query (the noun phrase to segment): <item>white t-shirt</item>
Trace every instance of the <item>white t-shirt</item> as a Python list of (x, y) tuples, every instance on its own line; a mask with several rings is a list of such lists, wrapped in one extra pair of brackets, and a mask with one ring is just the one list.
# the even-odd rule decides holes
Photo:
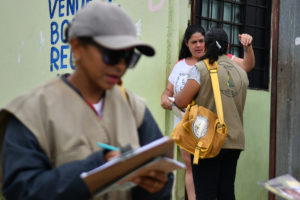
[[(200, 84), (200, 74), (197, 67), (195, 65), (191, 65), (193, 66), (187, 64), (185, 59), (182, 59), (177, 62), (173, 68), (173, 69), (170, 75), (169, 76), (168, 81), (173, 85), (174, 91), (174, 95), (181, 91), (184, 87), (187, 81), (187, 78), (195, 80)], [(175, 115), (174, 118), (174, 128), (181, 120), (181, 119)], [(195, 70), (199, 72), (197, 73), (192, 73), (196, 71)]]
[(93, 106), (95, 110), (96, 111), (98, 116), (102, 116), (103, 103), (104, 101), (102, 97), (99, 102), (95, 104), (93, 104)]

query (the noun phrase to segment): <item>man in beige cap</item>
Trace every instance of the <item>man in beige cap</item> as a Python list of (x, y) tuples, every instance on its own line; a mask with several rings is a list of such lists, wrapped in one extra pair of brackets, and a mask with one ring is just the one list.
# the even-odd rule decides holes
[[(0, 111), (0, 143), (1, 149), (3, 193), (6, 199), (31, 199), (65, 199), (91, 199), (92, 195), (79, 175), (103, 164), (110, 158), (119, 155), (118, 151), (107, 152), (97, 147), (97, 141), (119, 147), (129, 144), (136, 148), (163, 137), (144, 101), (129, 91), (124, 92), (118, 84), (128, 68), (133, 68), (142, 54), (149, 56), (153, 56), (155, 52), (151, 46), (137, 39), (134, 23), (122, 9), (113, 5), (95, 0), (89, 3), (77, 13), (66, 31), (66, 37), (70, 44), (76, 67), (72, 74), (66, 74), (51, 81), (16, 98)], [(131, 190), (109, 193), (96, 199), (170, 199), (173, 176), (159, 171), (153, 171), (148, 174), (133, 181), (138, 185)]]

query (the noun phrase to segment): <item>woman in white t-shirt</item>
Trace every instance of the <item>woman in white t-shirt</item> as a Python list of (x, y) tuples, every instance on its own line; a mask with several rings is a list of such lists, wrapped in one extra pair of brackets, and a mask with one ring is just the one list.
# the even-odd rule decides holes
[[(203, 56), (205, 52), (204, 39), (205, 31), (201, 26), (195, 25), (191, 25), (186, 29), (182, 43), (180, 52), (179, 57), (179, 61), (175, 65), (168, 79), (168, 83), (166, 88), (163, 93), (161, 99), (161, 106), (165, 109), (172, 110), (172, 101), (170, 97), (174, 96), (183, 89), (185, 84), (187, 80), (187, 76), (189, 72), (195, 65), (199, 59)], [(187, 194), (189, 200), (196, 200), (191, 167), (191, 155), (187, 152), (181, 148), (181, 153), (184, 161), (186, 165), (186, 170), (185, 181)], [(180, 122), (181, 118), (175, 115), (174, 118), (174, 127)], [(194, 79), (200, 83), (200, 78), (196, 73)]]

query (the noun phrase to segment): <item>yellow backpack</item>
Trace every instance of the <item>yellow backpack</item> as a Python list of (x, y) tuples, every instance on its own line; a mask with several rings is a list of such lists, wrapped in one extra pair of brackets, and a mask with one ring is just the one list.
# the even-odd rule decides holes
[(218, 77), (218, 65), (216, 61), (211, 65), (207, 59), (204, 60), (207, 68), (210, 72), (211, 79), (218, 116), (216, 116), (213, 112), (202, 106), (196, 105), (194, 101), (190, 104), (188, 106), (184, 114), (183, 118), (173, 131), (171, 135), (177, 145), (194, 155), (193, 163), (197, 165), (199, 159), (211, 158), (218, 155), (223, 145), (226, 138), (227, 133), (227, 129), (226, 125), (224, 121), (222, 103), (219, 84)]

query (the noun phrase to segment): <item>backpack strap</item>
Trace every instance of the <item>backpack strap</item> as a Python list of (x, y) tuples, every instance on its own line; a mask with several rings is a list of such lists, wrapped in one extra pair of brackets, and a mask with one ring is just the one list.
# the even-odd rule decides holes
[(124, 97), (127, 101), (129, 101), (127, 92), (126, 91), (124, 87), (122, 86), (124, 85), (118, 85)]
[(213, 90), (214, 94), (214, 98), (215, 100), (217, 113), (220, 124), (225, 124), (224, 119), (222, 103), (222, 99), (221, 98), (219, 82), (218, 77), (218, 70), (219, 68), (217, 62), (215, 62), (211, 65), (209, 62), (209, 59), (206, 59), (202, 61), (206, 64), (206, 66), (210, 73)]

